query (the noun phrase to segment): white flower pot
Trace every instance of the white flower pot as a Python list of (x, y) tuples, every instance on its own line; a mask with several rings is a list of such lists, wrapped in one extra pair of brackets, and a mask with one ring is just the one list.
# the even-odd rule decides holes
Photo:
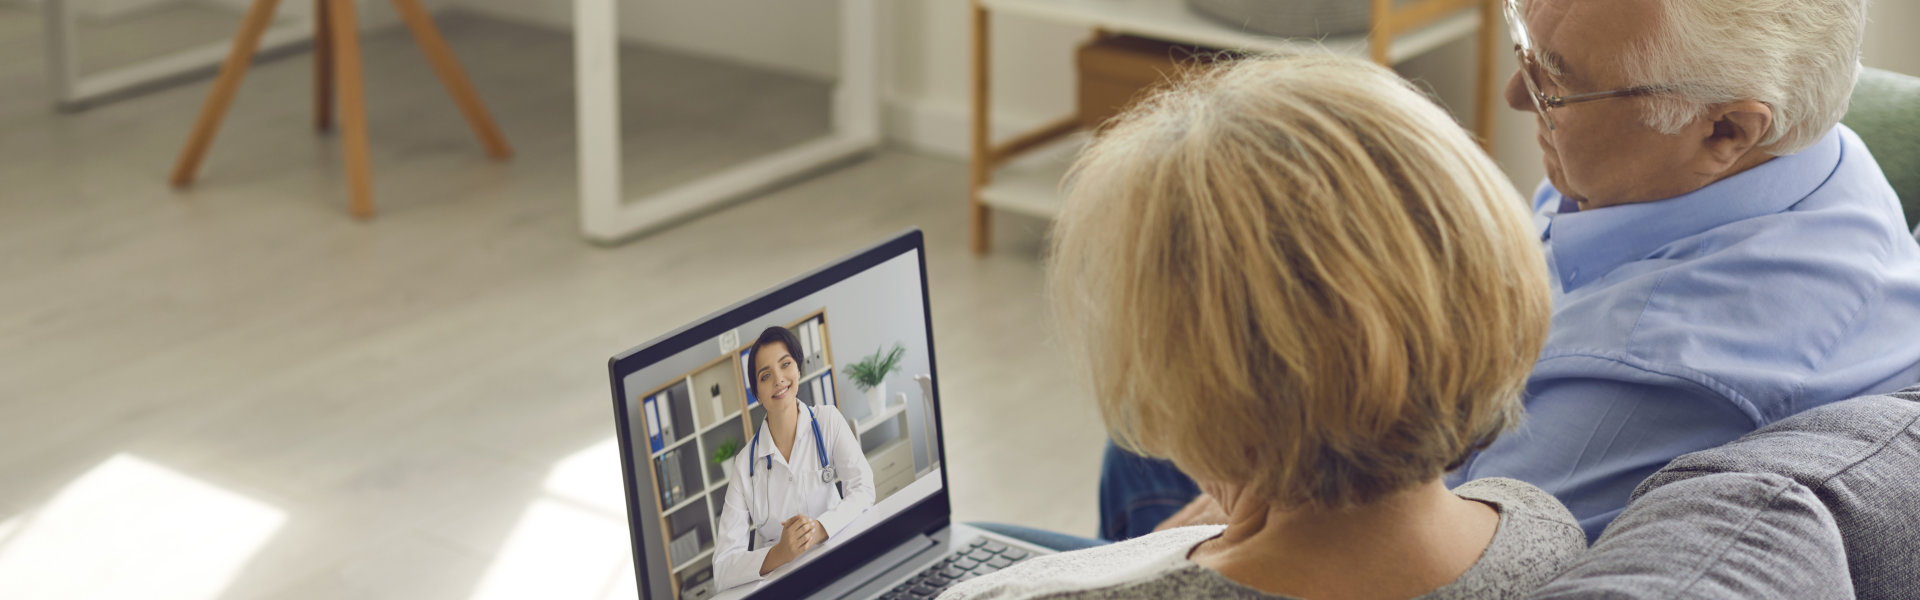
[(876, 415), (886, 408), (885, 404), (886, 392), (886, 383), (883, 381), (877, 385), (866, 390), (866, 398), (870, 415)]
[(735, 477), (735, 464), (733, 458), (731, 457), (722, 463), (723, 475), (725, 481), (730, 483), (734, 481)]

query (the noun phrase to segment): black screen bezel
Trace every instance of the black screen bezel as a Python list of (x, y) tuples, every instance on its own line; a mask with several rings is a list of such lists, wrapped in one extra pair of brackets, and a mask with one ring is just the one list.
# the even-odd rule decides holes
[(608, 362), (626, 498), (626, 510), (638, 587), (643, 598), (650, 590), (650, 576), (639, 521), (640, 496), (625, 401), (624, 378), (640, 369), (717, 338), (721, 334), (913, 250), (917, 255), (933, 403), (932, 434), (939, 452), (941, 487), (933, 494), (859, 534), (856, 538), (830, 552), (834, 560), (817, 559), (756, 591), (751, 598), (800, 598), (818, 591), (916, 535), (933, 533), (950, 525), (950, 505), (938, 386), (941, 379), (938, 374), (927, 280), (926, 255), (922, 232), (916, 227), (838, 261), (823, 266), (615, 356)]

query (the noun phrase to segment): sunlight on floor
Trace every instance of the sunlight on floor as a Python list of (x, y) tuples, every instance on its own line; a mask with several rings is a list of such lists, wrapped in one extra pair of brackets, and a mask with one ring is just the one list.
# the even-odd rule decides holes
[(538, 499), (528, 508), (502, 546), (477, 590), (475, 599), (513, 599), (530, 598), (595, 600), (638, 597), (631, 554), (616, 440), (611, 438), (557, 462), (545, 483), (546, 496)]
[(21, 524), (22, 517), (16, 517), (0, 523), (0, 548), (4, 548), (6, 543)]
[(217, 598), (246, 563), (287, 520), (283, 511), (124, 453), (111, 458), (74, 481), (43, 508), (0, 525), (0, 598), (127, 598), (201, 600)]

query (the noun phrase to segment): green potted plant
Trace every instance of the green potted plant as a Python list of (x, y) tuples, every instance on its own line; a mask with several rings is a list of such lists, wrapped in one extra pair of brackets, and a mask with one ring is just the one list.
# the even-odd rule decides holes
[(718, 444), (712, 453), (711, 462), (720, 465), (723, 470), (724, 478), (730, 482), (734, 477), (734, 467), (730, 460), (742, 449), (742, 441), (733, 439), (728, 439)]
[(883, 408), (885, 397), (885, 377), (901, 369), (901, 361), (905, 353), (904, 344), (897, 343), (890, 351), (883, 348), (877, 348), (875, 353), (847, 367), (848, 376), (856, 387), (865, 391), (870, 411), (877, 413)]

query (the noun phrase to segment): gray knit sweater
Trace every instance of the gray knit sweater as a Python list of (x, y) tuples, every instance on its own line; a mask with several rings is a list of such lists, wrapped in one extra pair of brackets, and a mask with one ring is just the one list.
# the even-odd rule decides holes
[[(1186, 559), (1194, 546), (1221, 533), (1223, 526), (1197, 526), (1169, 530), (1097, 548), (1038, 557), (999, 572), (958, 585), (941, 596), (941, 600), (1010, 599), (1115, 600), (1171, 598), (1273, 599), (1286, 597), (1269, 595), (1242, 585)], [(1586, 547), (1586, 537), (1567, 509), (1552, 496), (1533, 486), (1516, 480), (1492, 478), (1472, 481), (1453, 490), (1456, 496), (1491, 503), (1499, 512), (1498, 530), (1479, 560), (1458, 579), (1419, 598), (1435, 600), (1520, 598), (1564, 570)]]

